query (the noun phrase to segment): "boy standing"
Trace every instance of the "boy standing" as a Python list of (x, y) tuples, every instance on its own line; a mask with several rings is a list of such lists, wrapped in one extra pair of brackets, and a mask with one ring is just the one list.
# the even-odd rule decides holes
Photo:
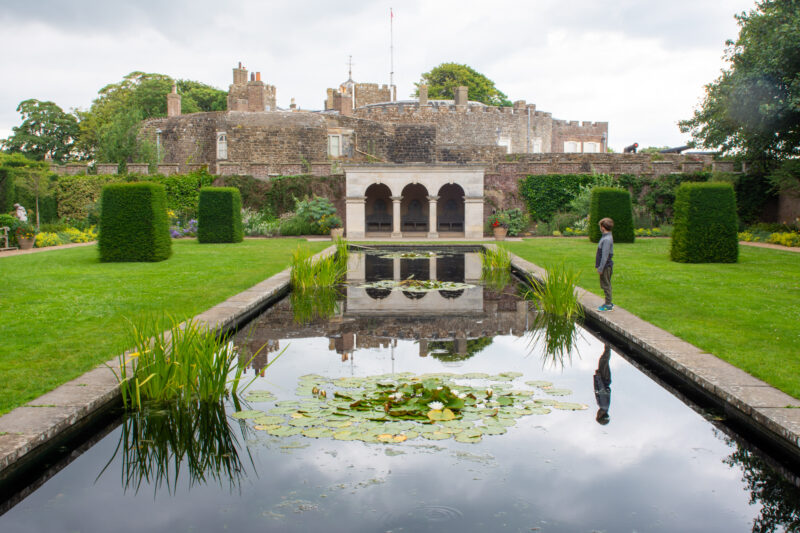
[(612, 232), (614, 221), (610, 218), (604, 218), (599, 221), (599, 227), (602, 235), (598, 243), (595, 267), (600, 275), (600, 284), (605, 296), (605, 303), (598, 308), (599, 311), (609, 311), (613, 309), (612, 296), (611, 278), (613, 270), (613, 239)]

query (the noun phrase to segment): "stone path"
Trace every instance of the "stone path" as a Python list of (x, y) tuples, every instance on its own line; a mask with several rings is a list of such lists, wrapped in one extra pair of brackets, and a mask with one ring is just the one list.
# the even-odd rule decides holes
[(95, 245), (97, 241), (92, 241), (85, 243), (74, 243), (57, 246), (53, 246), (41, 248), (34, 248), (26, 250), (14, 250), (0, 251), (0, 258), (36, 253), (45, 252), (55, 250), (61, 250), (71, 248)]
[(739, 244), (741, 245), (779, 250), (787, 251), (791, 252), (800, 253), (800, 247), (790, 247), (774, 244), (768, 243), (756, 242), (740, 241)]

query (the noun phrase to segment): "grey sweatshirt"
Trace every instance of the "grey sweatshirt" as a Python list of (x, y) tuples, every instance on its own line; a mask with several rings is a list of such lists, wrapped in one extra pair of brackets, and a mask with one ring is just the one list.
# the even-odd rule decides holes
[(601, 271), (608, 267), (613, 267), (613, 239), (611, 231), (602, 235), (598, 243), (598, 246), (596, 254), (596, 263), (595, 268), (599, 271)]

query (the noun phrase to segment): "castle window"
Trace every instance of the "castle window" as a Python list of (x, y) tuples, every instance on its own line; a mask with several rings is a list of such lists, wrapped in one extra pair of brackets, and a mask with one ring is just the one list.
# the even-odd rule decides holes
[(581, 152), (581, 143), (574, 141), (564, 141), (564, 153), (577, 153)]
[(530, 140), (530, 152), (533, 153), (542, 153), (542, 139), (540, 138), (535, 138)]
[(328, 157), (341, 157), (341, 135), (328, 135)]
[(600, 143), (594, 142), (584, 142), (583, 145), (583, 152), (586, 153), (599, 153), (600, 151)]
[(508, 137), (499, 137), (498, 140), (497, 145), (500, 146), (505, 147), (506, 151), (506, 153), (511, 153), (511, 139)]
[(226, 132), (217, 132), (217, 160), (225, 160), (228, 158), (227, 151), (227, 137)]

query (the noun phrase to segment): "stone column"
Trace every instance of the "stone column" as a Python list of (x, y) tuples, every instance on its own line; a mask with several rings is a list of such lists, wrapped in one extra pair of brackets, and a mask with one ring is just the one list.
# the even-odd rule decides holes
[(465, 233), (464, 237), (467, 239), (483, 239), (483, 219), (484, 197), (480, 196), (478, 197), (465, 197), (464, 201), (465, 217), (464, 225), (465, 229)]
[(346, 234), (348, 239), (361, 239), (365, 238), (365, 207), (366, 199), (362, 196), (356, 197), (346, 197), (346, 209), (345, 218)]
[(437, 280), (437, 257), (434, 256), (429, 258), (429, 279), (432, 280)]
[(391, 197), (393, 204), (393, 228), (391, 238), (402, 238), (401, 225), (401, 206), (402, 196), (395, 196)]
[(397, 257), (396, 256), (393, 260), (393, 280), (396, 281), (400, 281), (401, 279), (401, 258)]
[(428, 196), (429, 204), (429, 227), (428, 238), (438, 238), (438, 234), (437, 229), (438, 225), (437, 208), (438, 196)]

